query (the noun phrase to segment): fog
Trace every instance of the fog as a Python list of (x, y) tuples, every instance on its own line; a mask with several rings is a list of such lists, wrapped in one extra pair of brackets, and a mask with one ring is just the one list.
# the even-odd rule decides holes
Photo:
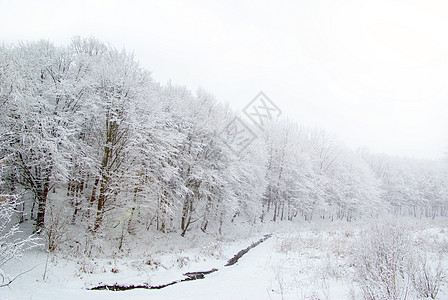
[(292, 1), (240, 1), (232, 3), (221, 3), (217, 1), (134, 1), (0, 1), (0, 39), (6, 43), (44, 39), (61, 44), (67, 44), (73, 36), (94, 36), (117, 47), (133, 51), (143, 67), (151, 71), (154, 80), (184, 85), (193, 91), (201, 87), (240, 111), (262, 90), (282, 111), (284, 116), (308, 126), (320, 127), (335, 134), (350, 147), (368, 147), (371, 151), (422, 158), (440, 158), (447, 147), (448, 75), (447, 47), (448, 43), (448, 5), (443, 1), (387, 1), (375, 0), (349, 1), (309, 0), (296, 2)]

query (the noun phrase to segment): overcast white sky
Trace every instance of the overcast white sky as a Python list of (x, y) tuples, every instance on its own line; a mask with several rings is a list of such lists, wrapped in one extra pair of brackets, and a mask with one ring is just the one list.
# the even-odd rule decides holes
[(351, 147), (366, 146), (373, 151), (424, 158), (437, 158), (442, 156), (448, 145), (448, 0), (358, 0), (228, 1), (193, 0), (183, 1), (168, 0), (160, 1), (12, 1), (0, 0), (0, 40), (8, 43), (44, 39), (67, 45), (73, 36), (94, 36), (119, 48), (124, 47), (134, 53), (143, 66), (151, 71), (155, 80), (165, 84), (170, 78), (173, 83), (185, 85), (194, 91), (201, 86), (216, 96), (219, 100), (228, 102), (237, 110), (243, 109), (260, 90), (266, 93), (286, 115), (304, 125), (321, 127), (336, 134)]

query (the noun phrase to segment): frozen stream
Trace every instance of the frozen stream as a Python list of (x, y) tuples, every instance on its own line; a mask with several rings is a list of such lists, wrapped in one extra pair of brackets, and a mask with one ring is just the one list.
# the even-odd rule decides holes
[[(91, 290), (100, 290), (119, 291), (123, 291), (135, 289), (161, 289), (181, 282), (197, 280), (198, 279), (204, 279), (206, 275), (219, 271), (217, 268), (213, 268), (213, 269), (205, 271), (188, 272), (184, 274), (185, 278), (171, 282), (166, 284), (154, 286), (146, 285), (121, 285), (117, 284), (111, 285), (102, 285), (91, 288)], [(242, 257), (252, 249), (256, 247), (268, 239), (272, 236), (272, 234), (268, 234), (256, 242), (252, 243), (251, 245), (246, 248), (241, 250), (230, 259), (228, 261), (225, 267), (231, 266), (237, 263), (240, 258)]]

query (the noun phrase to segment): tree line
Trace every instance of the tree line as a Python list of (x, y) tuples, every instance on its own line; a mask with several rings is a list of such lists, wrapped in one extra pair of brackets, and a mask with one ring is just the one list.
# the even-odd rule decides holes
[(307, 128), (286, 120), (272, 121), (244, 151), (235, 154), (222, 136), (222, 130), (239, 114), (202, 89), (194, 93), (183, 87), (170, 84), (162, 85), (154, 81), (148, 71), (141, 68), (133, 56), (124, 50), (118, 50), (93, 38), (84, 39), (77, 37), (67, 46), (56, 46), (46, 41), (0, 46), (0, 158), (8, 160), (3, 172), (2, 193), (21, 195), (19, 223), (32, 218), (37, 231), (51, 230), (57, 216), (63, 214), (64, 220), (93, 235), (111, 228), (120, 228), (122, 235), (152, 229), (164, 232), (176, 232), (184, 236), (192, 229), (222, 233), (228, 225), (254, 224), (260, 222), (324, 219), (339, 220), (373, 217), (386, 213), (424, 217), (447, 216), (448, 196), (446, 181), (447, 169), (441, 161), (429, 161), (370, 154), (366, 151), (348, 149), (336, 138), (321, 130)]

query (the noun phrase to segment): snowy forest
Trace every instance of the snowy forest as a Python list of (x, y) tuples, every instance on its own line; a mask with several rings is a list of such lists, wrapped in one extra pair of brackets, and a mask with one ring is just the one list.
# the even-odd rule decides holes
[[(229, 145), (229, 123), (243, 116), (203, 89), (193, 92), (174, 83), (161, 84), (152, 80), (150, 72), (140, 67), (135, 57), (125, 50), (119, 50), (96, 39), (76, 37), (68, 46), (57, 46), (47, 41), (0, 45), (0, 102), (1, 216), (0, 259), (2, 264), (31, 247), (37, 247), (52, 257), (104, 258), (119, 253), (131, 253), (138, 243), (157, 238), (196, 242), (198, 236), (209, 236), (218, 239), (274, 224), (331, 224), (377, 221), (387, 216), (396, 219), (432, 221), (448, 217), (448, 166), (445, 160), (425, 160), (370, 153), (367, 149), (351, 149), (335, 136), (321, 129), (309, 128), (284, 117), (268, 121), (262, 131), (248, 122), (256, 137), (242, 152), (235, 152)], [(28, 234), (19, 242), (20, 231)], [(7, 275), (2, 275), (4, 285)]]

